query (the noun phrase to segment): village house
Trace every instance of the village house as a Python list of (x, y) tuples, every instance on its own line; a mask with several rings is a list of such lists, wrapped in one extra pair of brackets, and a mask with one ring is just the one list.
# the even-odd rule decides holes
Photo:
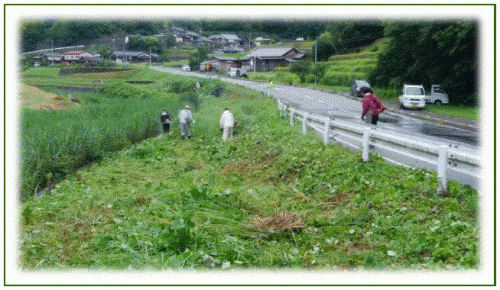
[(271, 43), (271, 39), (268, 38), (258, 37), (254, 39), (253, 42), (255, 45), (256, 46), (260, 46), (262, 45)]
[(35, 62), (35, 66), (39, 66), (43, 63), (47, 63), (50, 65), (65, 64), (69, 64), (74, 63), (72, 64), (91, 65), (89, 66), (97, 65), (101, 60), (100, 55), (98, 54), (85, 51), (67, 51), (69, 52), (59, 53), (47, 52), (33, 58)]
[(210, 60), (202, 62), (200, 65), (200, 71), (228, 71), (232, 68), (237, 68), (241, 66), (240, 62), (237, 58), (233, 57), (215, 56), (210, 59)]
[(119, 62), (129, 62), (133, 63), (148, 62), (150, 61), (155, 62), (159, 60), (159, 55), (154, 53), (150, 54), (145, 52), (123, 51), (114, 51), (109, 55), (110, 59)]
[(39, 66), (43, 63), (47, 63), (50, 65), (59, 64), (63, 62), (63, 57), (65, 56), (61, 53), (46, 52), (38, 56), (33, 57), (34, 62), (34, 66)]
[(101, 55), (92, 53), (85, 51), (69, 51), (64, 53), (63, 57), (63, 61), (66, 62), (71, 63), (75, 63), (87, 65), (97, 65), (100, 61), (100, 56)]
[(212, 42), (208, 37), (200, 36), (193, 42), (194, 45), (198, 47), (203, 46), (211, 46), (212, 44)]
[(239, 38), (237, 35), (233, 34), (220, 34), (216, 35), (213, 35), (209, 37), (216, 48), (217, 47), (222, 48), (222, 47), (233, 46), (240, 46), (244, 45), (244, 40)]
[(242, 67), (248, 67), (249, 69), (261, 72), (270, 71), (277, 67), (287, 67), (291, 63), (304, 58), (306, 55), (300, 52), (296, 49), (292, 47), (274, 47), (270, 48), (260, 48), (252, 52), (246, 56), (239, 59), (242, 63)]
[(219, 54), (229, 54), (240, 53), (245, 51), (245, 49), (241, 47), (223, 47), (225, 48), (221, 48), (214, 51), (214, 54), (218, 55)]

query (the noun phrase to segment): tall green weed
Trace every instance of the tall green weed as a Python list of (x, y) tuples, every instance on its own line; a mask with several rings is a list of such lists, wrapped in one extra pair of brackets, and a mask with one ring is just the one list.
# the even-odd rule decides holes
[[(78, 97), (83, 99), (84, 107), (77, 109), (54, 111), (37, 111), (25, 109), (21, 110), (21, 172), (22, 178), (21, 195), (23, 199), (46, 187), (50, 186), (68, 174), (89, 163), (102, 159), (105, 153), (116, 151), (147, 138), (158, 135), (159, 131), (159, 114), (163, 108), (169, 108), (173, 105), (170, 100), (153, 98), (145, 99), (131, 98), (126, 101), (103, 98), (94, 94), (81, 94), (75, 93)], [(87, 102), (90, 99), (98, 102)]]

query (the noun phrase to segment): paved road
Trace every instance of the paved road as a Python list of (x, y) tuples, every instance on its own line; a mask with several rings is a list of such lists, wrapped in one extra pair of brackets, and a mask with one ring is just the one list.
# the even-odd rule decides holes
[[(479, 134), (475, 126), (461, 124), (437, 117), (430, 118), (426, 111), (403, 111), (397, 108), (397, 104), (387, 104), (390, 110), (380, 116), (378, 128), (409, 136), (413, 138), (425, 140), (433, 144), (448, 144), (453, 147), (461, 147), (470, 152), (477, 152), (479, 143)], [(271, 92), (268, 83), (250, 81), (240, 78), (218, 77), (223, 81), (245, 86), (255, 90), (273, 94), (274, 96), (283, 100), (302, 110), (325, 115), (329, 115), (333, 118), (347, 120), (364, 125), (360, 119), (361, 111), (361, 99), (348, 96), (347, 94), (335, 94), (318, 90), (279, 84), (275, 84)], [(180, 71), (182, 70), (160, 67), (154, 67), (153, 69), (176, 74), (206, 78), (217, 78), (218, 76), (210, 74)]]

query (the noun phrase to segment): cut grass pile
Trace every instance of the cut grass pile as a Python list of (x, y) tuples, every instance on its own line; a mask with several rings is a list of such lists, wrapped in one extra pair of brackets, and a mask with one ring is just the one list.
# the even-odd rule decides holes
[[(436, 197), (437, 179), (436, 173), (391, 166), (375, 155), (366, 163), (360, 162), (360, 154), (336, 145), (324, 146), (320, 138), (311, 132), (306, 135), (300, 134), (300, 125), (289, 126), (288, 121), (279, 118), (275, 101), (247, 89), (227, 86), (222, 97), (199, 94), (199, 108), (194, 111), (193, 139), (181, 140), (176, 124), (171, 134), (149, 139), (107, 156), (100, 162), (69, 177), (42, 198), (32, 198), (21, 205), (21, 266), (26, 269), (71, 269), (76, 268), (99, 269), (279, 269), (470, 269), (478, 266), (477, 191), (449, 182), (450, 197)], [(235, 140), (226, 143), (222, 142), (218, 125), (220, 115), (225, 107), (231, 108), (240, 125), (235, 129)], [(151, 78), (157, 74), (149, 73), (143, 77)]]
[(72, 101), (66, 97), (52, 93), (46, 92), (35, 87), (24, 84), (21, 84), (20, 88), (21, 106), (27, 108), (34, 110), (51, 110), (68, 109), (80, 106), (80, 104)]

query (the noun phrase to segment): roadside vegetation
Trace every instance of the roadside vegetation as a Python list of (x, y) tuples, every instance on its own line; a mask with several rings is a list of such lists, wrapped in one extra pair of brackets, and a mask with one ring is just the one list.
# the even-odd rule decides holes
[[(101, 94), (81, 92), (82, 107), (63, 111), (43, 111), (23, 110), (23, 157), (35, 155), (49, 163), (57, 163), (65, 156), (77, 158), (67, 147), (87, 148), (90, 158), (99, 161), (84, 169), (68, 173), (49, 191), (40, 197), (27, 196), (20, 209), (20, 266), (24, 269), (125, 269), (134, 270), (167, 269), (294, 269), (439, 270), (476, 269), (479, 263), (478, 196), (476, 190), (449, 182), (449, 197), (437, 197), (437, 173), (389, 165), (374, 154), (367, 163), (360, 162), (360, 153), (346, 149), (336, 144), (325, 146), (313, 132), (303, 135), (299, 125), (290, 126), (288, 121), (279, 117), (275, 101), (252, 90), (225, 84), (223, 94), (218, 98), (212, 92), (221, 85), (218, 81), (194, 80), (147, 70), (137, 70), (129, 79), (155, 81), (150, 85), (110, 84)], [(222, 143), (218, 123), (220, 115), (224, 107), (230, 107), (239, 123), (232, 142)], [(192, 128), (194, 138), (187, 140), (180, 139), (176, 114), (184, 104), (192, 104), (195, 122)], [(159, 133), (159, 112), (166, 107), (174, 118), (171, 134), (151, 138)], [(32, 154), (31, 143), (47, 151)], [(38, 118), (36, 123), (49, 125), (31, 127), (31, 117)], [(110, 150), (100, 147), (99, 141), (113, 145)], [(197, 81), (201, 83), (201, 90), (193, 91)]]

